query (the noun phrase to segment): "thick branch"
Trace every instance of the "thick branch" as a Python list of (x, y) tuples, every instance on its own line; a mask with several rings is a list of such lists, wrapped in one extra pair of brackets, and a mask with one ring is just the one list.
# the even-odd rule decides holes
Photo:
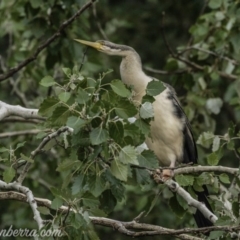
[(43, 221), (37, 208), (37, 204), (33, 194), (31, 190), (28, 188), (24, 186), (23, 186), (16, 182), (10, 183), (8, 183), (8, 184), (3, 181), (0, 180), (0, 188), (3, 189), (11, 190), (13, 189), (18, 191), (24, 194), (24, 195), (26, 199), (25, 201), (27, 201), (31, 207), (34, 215), (34, 219), (37, 223), (38, 225), (38, 227), (40, 230), (43, 226)]
[(28, 130), (17, 131), (2, 133), (0, 133), (0, 138), (12, 137), (14, 136), (29, 135), (35, 135), (41, 132), (45, 132), (50, 130), (48, 129), (47, 129), (43, 131), (44, 130), (34, 129), (30, 129)]
[(151, 173), (153, 176), (154, 180), (158, 183), (162, 183), (162, 182), (166, 185), (167, 185), (170, 190), (177, 193), (179, 195), (186, 201), (189, 206), (192, 206), (198, 209), (205, 217), (206, 218), (213, 223), (214, 223), (218, 220), (217, 216), (212, 213), (206, 206), (206, 205), (199, 201), (198, 201), (195, 199), (185, 190), (176, 182), (171, 179), (163, 180), (161, 171), (157, 170), (156, 171)]
[[(202, 240), (202, 238), (186, 235), (186, 233), (191, 234), (202, 233), (206, 233), (211, 231), (218, 230), (229, 232), (240, 230), (240, 226), (214, 226), (202, 228), (187, 228), (181, 229), (175, 230), (177, 229), (162, 228), (164, 227), (149, 224), (141, 223), (135, 222), (137, 221), (124, 222), (112, 219), (101, 217), (90, 217), (93, 224), (109, 227), (113, 228), (122, 233), (134, 237), (150, 236), (159, 235), (173, 235), (179, 238), (189, 240)], [(20, 193), (12, 191), (7, 192), (0, 192), (0, 200), (16, 200), (24, 202), (27, 202), (27, 197)], [(51, 209), (51, 201), (47, 199), (39, 198), (35, 198), (35, 200), (39, 206), (44, 206)], [(69, 207), (65, 206), (62, 206), (57, 210), (62, 212), (67, 213)], [(72, 212), (76, 210), (71, 209)]]
[(8, 78), (13, 75), (27, 65), (36, 59), (40, 52), (44, 49), (59, 37), (64, 29), (68, 26), (79, 16), (95, 2), (95, 0), (91, 0), (89, 1), (71, 17), (62, 23), (56, 32), (42, 44), (38, 47), (32, 56), (26, 59), (17, 66), (9, 70), (7, 73), (0, 75), (0, 82)]
[(196, 208), (209, 220), (213, 223), (215, 223), (218, 219), (206, 206), (206, 205), (196, 200), (185, 190), (176, 182), (171, 179), (168, 180), (164, 183), (174, 192), (178, 193), (182, 198), (186, 200), (187, 204)]
[(39, 119), (43, 119), (42, 117), (38, 116), (38, 109), (30, 109), (22, 107), (18, 105), (10, 105), (5, 103), (1, 101), (0, 102), (0, 121), (5, 118), (9, 116), (18, 116), (24, 118)]
[(236, 176), (237, 175), (239, 174), (239, 169), (237, 168), (233, 168), (221, 166), (186, 166), (186, 167), (174, 169), (174, 173), (175, 175), (180, 174), (198, 173), (205, 172), (223, 172), (231, 174)]

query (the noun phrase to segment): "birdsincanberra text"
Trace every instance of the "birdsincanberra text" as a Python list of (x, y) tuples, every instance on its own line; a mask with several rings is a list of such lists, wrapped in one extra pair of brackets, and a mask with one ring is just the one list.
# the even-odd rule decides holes
[(12, 225), (7, 229), (1, 229), (0, 232), (0, 237), (60, 237), (62, 236), (62, 232), (58, 229), (49, 229), (47, 230), (43, 229), (40, 231), (39, 231), (35, 229), (31, 229), (23, 228), (13, 229)]

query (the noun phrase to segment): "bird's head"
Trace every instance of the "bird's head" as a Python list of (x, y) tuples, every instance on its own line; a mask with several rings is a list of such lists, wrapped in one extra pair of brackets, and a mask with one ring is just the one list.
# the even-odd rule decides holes
[(99, 40), (95, 42), (92, 42), (78, 39), (74, 39), (74, 40), (83, 44), (94, 48), (101, 52), (111, 55), (122, 56), (122, 57), (126, 56), (130, 53), (135, 51), (133, 48), (129, 47), (130, 46), (116, 44), (108, 41), (103, 40)]

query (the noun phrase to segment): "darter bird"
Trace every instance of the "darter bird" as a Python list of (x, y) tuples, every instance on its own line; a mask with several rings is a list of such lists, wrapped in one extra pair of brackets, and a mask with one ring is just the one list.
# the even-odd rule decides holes
[[(155, 97), (155, 101), (153, 102), (154, 118), (150, 124), (150, 132), (151, 137), (146, 137), (146, 143), (149, 149), (153, 151), (157, 157), (161, 166), (174, 167), (180, 163), (197, 163), (197, 151), (195, 142), (191, 130), (189, 122), (178, 100), (174, 89), (169, 84), (163, 83), (165, 87), (165, 90)], [(133, 98), (135, 102), (140, 104), (143, 96), (145, 95), (148, 83), (154, 79), (143, 72), (140, 55), (131, 47), (117, 44), (103, 40), (99, 40), (95, 42), (91, 42), (83, 40), (75, 39), (76, 41), (88, 46), (90, 46), (105, 54), (122, 57), (120, 68), (121, 79), (127, 86), (132, 86), (135, 93)], [(197, 210), (194, 216), (198, 227), (204, 227), (213, 225), (209, 220), (205, 218), (201, 212)], [(204, 191), (200, 192), (196, 192), (199, 201), (204, 203), (211, 210), (210, 206), (207, 199), (208, 193), (207, 188), (203, 186)], [(173, 171), (169, 169), (165, 169), (163, 172), (163, 178), (165, 179), (173, 177)]]

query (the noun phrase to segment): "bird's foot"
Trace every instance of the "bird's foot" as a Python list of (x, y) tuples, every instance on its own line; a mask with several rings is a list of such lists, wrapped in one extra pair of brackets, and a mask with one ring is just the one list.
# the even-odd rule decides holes
[(162, 178), (163, 182), (167, 181), (168, 179), (172, 179), (174, 176), (174, 171), (171, 169), (163, 169), (162, 174)]
[(174, 174), (174, 171), (170, 169), (164, 169), (161, 171), (160, 169), (156, 169), (154, 173), (153, 174), (153, 178), (156, 183), (162, 183), (172, 178), (173, 178)]

